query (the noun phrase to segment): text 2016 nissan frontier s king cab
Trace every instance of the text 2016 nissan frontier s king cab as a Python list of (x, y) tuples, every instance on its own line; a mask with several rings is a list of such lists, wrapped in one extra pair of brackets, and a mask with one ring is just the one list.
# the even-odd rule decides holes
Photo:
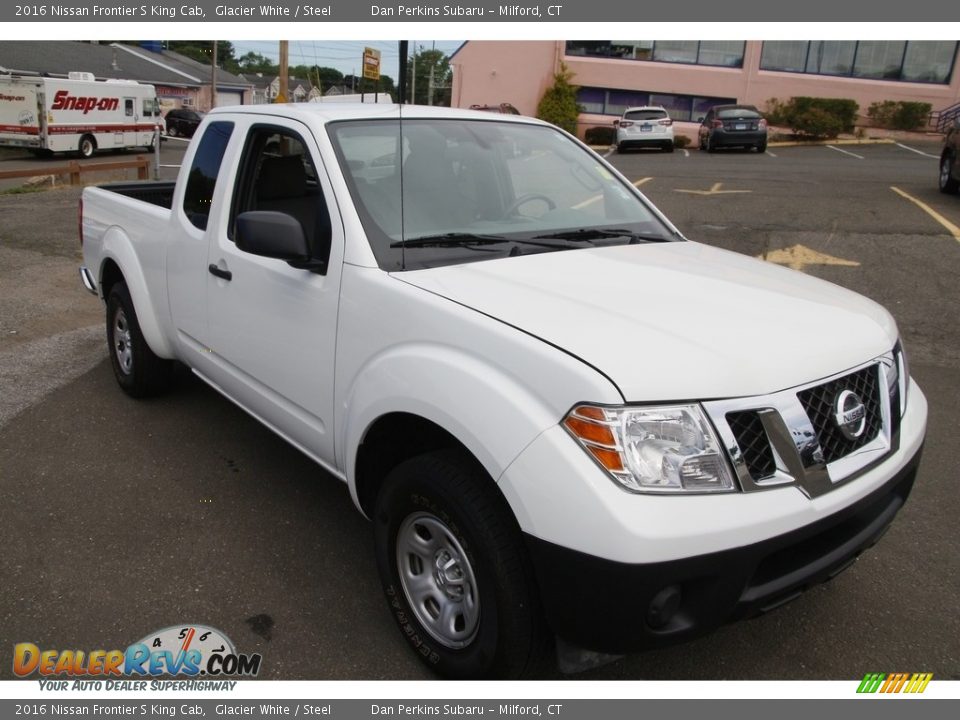
[(442, 675), (457, 677), (514, 676), (527, 672), (554, 635), (564, 646), (612, 654), (682, 642), (733, 619), (765, 612), (840, 571), (881, 536), (907, 498), (917, 470), (926, 425), (927, 401), (910, 376), (895, 322), (882, 307), (845, 289), (789, 270), (687, 240), (614, 168), (562, 130), (529, 118), (410, 106), (272, 105), (217, 109), (207, 116), (187, 151), (178, 181), (86, 188), (82, 197), (83, 281), (105, 301), (109, 355), (120, 387), (135, 398), (162, 390), (177, 360), (347, 484), (355, 504), (372, 522), (377, 560), (390, 613), (418, 657)]

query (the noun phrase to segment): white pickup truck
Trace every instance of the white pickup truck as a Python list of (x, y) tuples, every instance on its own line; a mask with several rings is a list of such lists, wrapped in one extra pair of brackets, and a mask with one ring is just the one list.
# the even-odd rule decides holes
[(686, 240), (618, 171), (568, 134), (531, 118), (409, 106), (312, 104), (220, 108), (207, 115), (187, 151), (178, 181), (86, 188), (81, 207), (84, 285), (105, 302), (109, 353), (118, 384), (134, 398), (162, 391), (176, 360), (347, 484), (356, 506), (372, 523), (378, 565), (390, 613), (417, 655), (439, 674), (455, 677), (514, 677), (530, 671), (554, 637), (568, 660), (590, 652), (616, 654), (688, 640), (728, 621), (768, 611), (838, 573), (879, 539), (907, 498), (916, 474), (925, 432), (927, 403), (908, 371), (896, 324), (881, 306), (840, 287), (747, 257)]

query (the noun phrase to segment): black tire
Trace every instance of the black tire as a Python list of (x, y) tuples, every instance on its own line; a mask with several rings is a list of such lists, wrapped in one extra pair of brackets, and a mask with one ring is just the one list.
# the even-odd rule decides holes
[(663, 147), (663, 151), (669, 153), (675, 152), (674, 151), (675, 147), (673, 141), (668, 142), (670, 143), (665, 143)]
[(956, 194), (960, 188), (960, 181), (952, 176), (951, 169), (956, 162), (953, 156), (948, 152), (941, 156), (939, 178), (939, 187), (941, 192), (947, 194)]
[(178, 133), (177, 128), (175, 125), (170, 125), (167, 129), (167, 135), (171, 137), (177, 137)]
[(618, 143), (616, 146), (616, 152), (619, 154), (624, 154), (626, 151), (625, 147), (622, 143)]
[(173, 365), (172, 361), (158, 358), (150, 348), (143, 337), (127, 285), (121, 281), (112, 286), (107, 300), (106, 315), (108, 349), (115, 378), (122, 389), (131, 397), (140, 398), (157, 395), (167, 390), (171, 384)]
[(708, 153), (713, 153), (717, 151), (717, 147), (712, 135), (708, 135), (706, 143), (706, 149)]
[(767, 143), (766, 141), (762, 141), (756, 145), (756, 148), (757, 152), (761, 154), (766, 152), (767, 147)]
[[(440, 451), (406, 460), (389, 473), (377, 498), (374, 511), (374, 539), (379, 572), (391, 614), (418, 657), (434, 672), (450, 678), (517, 678), (534, 671), (544, 657), (548, 634), (544, 627), (534, 575), (517, 522), (490, 477), (469, 458), (456, 451)], [(443, 608), (453, 606), (449, 634), (439, 627)], [(451, 572), (460, 573), (452, 580), (437, 579), (452, 557), (457, 560)], [(420, 586), (425, 600), (414, 608), (407, 588)], [(411, 550), (403, 554), (397, 552), (398, 546), (412, 548), (416, 543), (427, 560)], [(433, 629), (428, 629), (421, 617), (437, 614)], [(459, 598), (449, 598), (455, 587), (461, 588)], [(414, 542), (400, 542), (401, 536)]]
[(81, 137), (78, 146), (78, 152), (81, 157), (85, 158), (89, 158), (93, 156), (97, 148), (96, 140), (90, 135), (85, 135)]

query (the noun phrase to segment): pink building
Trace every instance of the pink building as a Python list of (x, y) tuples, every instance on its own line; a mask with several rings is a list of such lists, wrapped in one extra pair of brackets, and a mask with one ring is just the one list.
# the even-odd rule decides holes
[[(454, 70), (452, 104), (457, 107), (511, 103), (523, 114), (535, 115), (538, 102), (562, 61), (574, 74), (573, 82), (580, 87), (579, 101), (585, 110), (580, 117), (580, 135), (588, 126), (609, 125), (628, 107), (648, 104), (664, 106), (678, 123), (697, 122), (712, 105), (733, 102), (751, 104), (763, 109), (770, 97), (810, 96), (854, 99), (859, 105), (863, 123), (870, 104), (885, 100), (929, 102), (935, 113), (960, 103), (960, 74), (957, 41), (649, 41), (468, 41), (450, 59)], [(690, 134), (692, 126), (677, 128)]]

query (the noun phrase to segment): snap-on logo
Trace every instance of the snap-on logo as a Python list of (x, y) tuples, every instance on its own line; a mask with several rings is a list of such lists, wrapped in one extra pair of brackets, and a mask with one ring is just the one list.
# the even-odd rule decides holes
[(84, 97), (70, 95), (68, 91), (62, 90), (56, 93), (51, 108), (53, 110), (78, 110), (86, 114), (93, 110), (109, 111), (118, 109), (119, 104), (119, 98), (99, 98), (90, 96)]

